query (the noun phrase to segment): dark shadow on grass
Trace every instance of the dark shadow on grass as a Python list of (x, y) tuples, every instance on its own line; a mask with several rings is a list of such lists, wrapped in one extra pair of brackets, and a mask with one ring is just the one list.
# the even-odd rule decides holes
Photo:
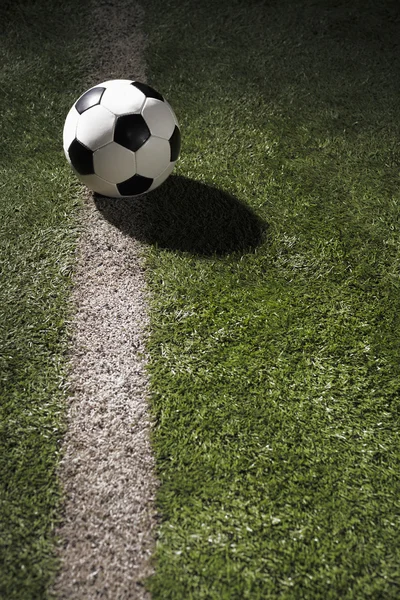
[(134, 198), (116, 199), (95, 195), (95, 205), (108, 221), (130, 236), (143, 242), (167, 249), (184, 251), (203, 256), (222, 255), (238, 251), (244, 252), (252, 250), (261, 243), (267, 225), (247, 206), (231, 195), (218, 189), (181, 176), (171, 176), (164, 184), (149, 194)]

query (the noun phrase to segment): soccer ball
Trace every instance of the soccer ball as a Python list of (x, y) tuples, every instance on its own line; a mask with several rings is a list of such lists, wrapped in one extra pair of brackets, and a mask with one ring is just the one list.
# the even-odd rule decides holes
[(171, 107), (162, 95), (146, 84), (130, 80), (111, 80), (94, 86), (84, 93), (73, 105), (66, 118), (63, 133), (63, 144), (65, 155), (80, 180), (90, 189), (102, 195), (114, 197), (123, 197), (139, 195), (153, 190), (166, 180), (171, 173), (178, 158), (180, 150), (180, 131), (177, 119)]

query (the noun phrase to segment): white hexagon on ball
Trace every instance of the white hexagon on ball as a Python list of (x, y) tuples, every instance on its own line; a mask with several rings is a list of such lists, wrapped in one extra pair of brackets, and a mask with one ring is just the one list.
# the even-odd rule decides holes
[(167, 103), (153, 98), (147, 98), (142, 110), (142, 114), (149, 128), (152, 135), (167, 139), (171, 137), (175, 127), (175, 121), (173, 113)]
[(139, 89), (129, 84), (124, 84), (115, 86), (111, 85), (105, 90), (101, 99), (101, 105), (108, 109), (117, 116), (127, 114), (140, 112), (145, 102), (146, 97)]
[(136, 159), (136, 165), (137, 173), (146, 177), (156, 177), (162, 173), (170, 164), (170, 146), (167, 140), (151, 136), (140, 149), (136, 151), (135, 155)]
[(93, 155), (93, 161), (95, 174), (107, 181), (111, 183), (119, 183), (124, 181), (136, 174), (136, 166), (135, 155), (133, 152), (114, 142), (112, 142), (95, 151)]
[(102, 195), (112, 197), (118, 196), (119, 194), (118, 190), (116, 185), (106, 181), (94, 174), (95, 175), (88, 175), (79, 177), (83, 183), (92, 190)]
[(174, 168), (175, 164), (175, 162), (173, 162), (157, 177), (154, 180), (148, 191), (152, 191), (153, 190), (163, 183), (169, 176), (172, 172)]
[(85, 111), (81, 114), (77, 125), (76, 136), (79, 141), (91, 150), (95, 150), (107, 144), (112, 141), (116, 117), (108, 110), (100, 105), (96, 105)]
[(133, 80), (121, 79), (116, 79), (112, 80), (108, 80), (99, 84), (98, 84), (94, 87), (103, 87), (107, 88), (112, 86), (115, 87), (122, 85), (129, 84), (133, 83)]
[(68, 150), (73, 140), (75, 139), (77, 126), (80, 116), (74, 105), (70, 110), (68, 114), (64, 125), (63, 136), (63, 145), (64, 151), (68, 161), (69, 161)]
[(175, 113), (171, 105), (165, 99), (165, 103), (169, 108), (173, 118), (176, 126), (179, 128), (179, 124)]

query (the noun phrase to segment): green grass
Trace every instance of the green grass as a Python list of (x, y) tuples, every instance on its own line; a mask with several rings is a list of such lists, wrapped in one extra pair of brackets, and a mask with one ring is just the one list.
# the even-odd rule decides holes
[[(150, 82), (168, 97), (182, 125), (183, 147), (177, 173), (198, 183), (175, 178), (155, 193), (148, 239), (157, 244), (149, 253), (147, 274), (152, 293), (150, 368), (155, 426), (154, 443), (161, 486), (157, 503), (162, 517), (156, 553), (156, 572), (150, 583), (154, 600), (179, 599), (319, 599), (398, 598), (400, 593), (400, 442), (399, 437), (400, 345), (400, 222), (399, 185), (400, 93), (397, 31), (400, 15), (395, 3), (306, 1), (273, 3), (152, 0), (146, 4)], [(266, 226), (261, 243), (241, 251), (240, 220), (234, 225), (235, 239), (224, 254), (212, 226), (209, 230), (211, 185), (248, 206)], [(205, 226), (190, 232), (202, 237), (201, 244), (186, 234), (183, 219), (178, 228), (180, 210)], [(231, 203), (217, 202), (214, 213), (218, 222), (230, 221)], [(173, 199), (185, 187), (184, 203)], [(172, 216), (162, 217), (170, 200)], [(196, 189), (196, 204), (189, 204)]]
[(78, 13), (84, 20), (85, 10), (77, 11), (79, 2), (43, 1), (37, 2), (5, 2), (0, 9), (1, 37), (0, 58), (1, 151), (0, 156), (0, 508), (0, 598), (7, 600), (47, 599), (46, 588), (56, 567), (53, 551), (53, 531), (60, 495), (55, 472), (63, 426), (63, 407), (65, 379), (66, 324), (68, 320), (68, 297), (77, 225), (76, 215), (79, 189), (63, 155), (62, 146), (63, 121), (78, 91), (82, 64), (80, 60), (81, 42), (75, 37)]

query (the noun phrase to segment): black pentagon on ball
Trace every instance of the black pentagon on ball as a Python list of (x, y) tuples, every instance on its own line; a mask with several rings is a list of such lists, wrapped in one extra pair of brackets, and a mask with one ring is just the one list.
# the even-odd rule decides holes
[(105, 87), (95, 87), (83, 94), (78, 100), (75, 105), (75, 107), (79, 114), (81, 114), (90, 108), (100, 103), (101, 98), (105, 90)]
[(130, 114), (118, 117), (115, 128), (114, 135), (114, 141), (119, 144), (135, 152), (145, 143), (150, 136), (150, 131), (143, 117), (138, 114)]
[(120, 194), (126, 196), (132, 196), (142, 194), (146, 192), (149, 189), (153, 182), (153, 179), (142, 176), (136, 174), (129, 179), (116, 185)]
[(181, 139), (180, 132), (179, 128), (176, 125), (175, 128), (169, 140), (171, 153), (170, 159), (172, 163), (173, 162), (177, 160), (179, 156), (181, 144)]
[(149, 98), (153, 98), (157, 99), (161, 101), (165, 101), (162, 95), (150, 86), (146, 84), (139, 82), (136, 81), (131, 84), (142, 92)]
[(69, 147), (68, 152), (72, 165), (79, 174), (84, 175), (94, 174), (93, 156), (93, 152), (81, 143), (75, 138)]

